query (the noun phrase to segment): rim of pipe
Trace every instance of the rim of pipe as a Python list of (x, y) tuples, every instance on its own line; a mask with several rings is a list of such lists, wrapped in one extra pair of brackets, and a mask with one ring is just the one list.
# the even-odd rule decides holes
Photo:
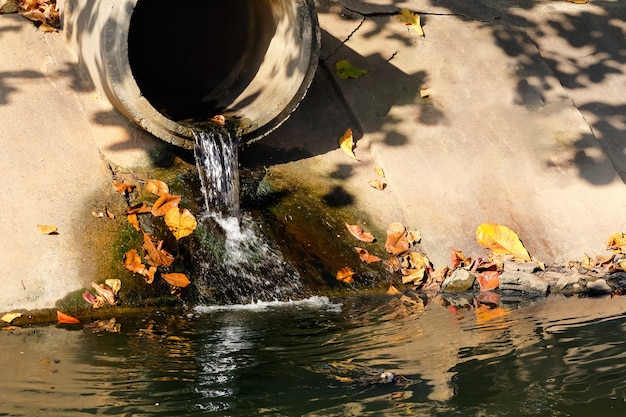
[[(176, 2), (174, 8), (170, 0), (96, 0), (84, 3), (79, 0), (65, 0), (70, 6), (74, 26), (68, 34), (78, 42), (79, 56), (86, 64), (94, 82), (100, 86), (115, 108), (140, 127), (167, 142), (186, 149), (193, 149), (194, 141), (190, 121), (208, 121), (212, 115), (222, 114), (239, 118), (243, 143), (249, 143), (265, 137), (285, 122), (304, 97), (313, 79), (319, 61), (320, 33), (314, 0), (229, 0), (218, 5), (214, 2)], [(91, 36), (91, 49), (100, 48), (99, 55), (90, 61), (88, 48), (79, 44)], [(101, 19), (101, 31), (94, 22)]]

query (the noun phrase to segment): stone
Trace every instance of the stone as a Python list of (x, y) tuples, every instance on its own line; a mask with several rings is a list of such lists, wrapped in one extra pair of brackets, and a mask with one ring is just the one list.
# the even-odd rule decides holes
[(587, 282), (586, 287), (590, 294), (599, 295), (603, 295), (612, 293), (613, 289), (608, 284), (605, 280), (600, 278), (596, 280)]
[(546, 271), (541, 275), (552, 289), (558, 292), (580, 292), (584, 288), (579, 285), (583, 277), (582, 275), (575, 271)]
[(18, 11), (18, 5), (17, 0), (0, 0), (0, 14), (3, 14), (14, 13)]
[(462, 268), (457, 268), (452, 272), (450, 276), (446, 278), (442, 284), (442, 292), (460, 293), (469, 291), (472, 288), (476, 278), (471, 272), (466, 269)]
[(500, 276), (500, 284), (499, 288), (502, 290), (510, 290), (543, 295), (547, 294), (549, 289), (548, 282), (544, 279), (535, 275), (524, 272), (517, 271), (513, 272), (503, 272)]

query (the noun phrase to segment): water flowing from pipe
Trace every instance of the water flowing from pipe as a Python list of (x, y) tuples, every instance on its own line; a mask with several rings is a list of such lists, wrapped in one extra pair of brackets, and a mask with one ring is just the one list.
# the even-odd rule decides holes
[(240, 211), (239, 193), (238, 152), (239, 139), (236, 134), (224, 128), (195, 131), (195, 157), (200, 177), (206, 212), (199, 219), (208, 231), (204, 237), (205, 255), (197, 256), (201, 274), (198, 290), (200, 301), (206, 303), (243, 303), (259, 301), (285, 300), (302, 297), (304, 292), (299, 275), (283, 260), (281, 255), (267, 240), (261, 233), (262, 226), (255, 224), (251, 216)]

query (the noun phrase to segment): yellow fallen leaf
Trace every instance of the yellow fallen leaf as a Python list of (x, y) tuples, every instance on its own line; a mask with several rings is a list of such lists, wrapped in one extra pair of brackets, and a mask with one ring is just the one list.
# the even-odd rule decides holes
[(161, 274), (162, 278), (171, 285), (176, 287), (183, 288), (187, 287), (191, 282), (185, 274), (179, 273), (169, 273), (165, 274)]
[(424, 37), (425, 35), (421, 26), (420, 17), (417, 13), (413, 13), (407, 9), (403, 8), (400, 15), (398, 16), (400, 21), (407, 26), (410, 26), (419, 36)]
[(11, 323), (14, 319), (21, 317), (22, 317), (22, 313), (5, 313), (0, 319), (1, 320), (7, 323)]
[(352, 131), (349, 127), (344, 134), (343, 134), (339, 140), (339, 146), (347, 155), (356, 160), (359, 160), (356, 156), (353, 151), (354, 145), (353, 135)]
[(165, 222), (177, 240), (190, 235), (197, 228), (197, 221), (193, 214), (187, 209), (180, 210), (178, 207), (174, 207), (165, 214)]
[(374, 170), (376, 174), (383, 178), (385, 177), (384, 171), (383, 168), (377, 167), (375, 167)]
[(339, 78), (344, 79), (352, 78), (357, 79), (363, 75), (368, 73), (368, 70), (355, 67), (347, 60), (342, 60), (335, 63), (336, 74)]
[(518, 260), (531, 261), (531, 257), (515, 232), (505, 226), (492, 223), (484, 223), (477, 228), (476, 237), (479, 244), (484, 247), (491, 250), (495, 255), (506, 255), (511, 254)]
[(354, 272), (352, 269), (346, 266), (338, 271), (336, 275), (336, 279), (342, 282), (347, 283), (353, 283), (355, 282), (353, 278)]
[(382, 180), (378, 179), (374, 180), (372, 180), (367, 183), (371, 186), (371, 187), (381, 191), (385, 189), (386, 185)]
[(170, 193), (169, 192), (169, 187), (165, 182), (158, 180), (148, 180), (145, 187), (146, 191), (159, 196)]
[(405, 284), (418, 281), (417, 282), (421, 281), (424, 277), (425, 272), (425, 268), (420, 268), (418, 269), (402, 269), (401, 271), (403, 275), (402, 278), (402, 283)]
[(621, 232), (617, 232), (610, 236), (608, 240), (607, 245), (608, 249), (616, 253), (626, 253), (626, 233)]
[(58, 234), (58, 230), (56, 226), (43, 224), (38, 224), (37, 226), (41, 232), (42, 233), (47, 235), (51, 235)]

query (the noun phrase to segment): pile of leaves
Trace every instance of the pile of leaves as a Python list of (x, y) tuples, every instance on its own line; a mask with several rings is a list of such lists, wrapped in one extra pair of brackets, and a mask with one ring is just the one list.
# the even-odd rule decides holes
[[(169, 186), (161, 180), (148, 180), (144, 186), (146, 191), (158, 197), (152, 206), (145, 202), (139, 202), (135, 204), (130, 204), (125, 213), (129, 223), (134, 227), (136, 231), (142, 234), (143, 242), (140, 248), (133, 248), (126, 253), (124, 259), (124, 267), (131, 272), (141, 275), (147, 284), (151, 284), (159, 277), (169, 284), (172, 294), (180, 296), (180, 289), (187, 287), (191, 283), (186, 274), (178, 272), (170, 272), (170, 268), (174, 262), (175, 258), (170, 252), (163, 247), (165, 240), (159, 240), (142, 230), (138, 216), (151, 216), (155, 218), (163, 218), (164, 222), (177, 241), (190, 235), (197, 228), (197, 221), (194, 215), (186, 208), (178, 208), (181, 200), (181, 195), (170, 194)], [(118, 192), (128, 197), (138, 185), (121, 182), (114, 182), (114, 186)]]
[(3, 2), (0, 0), (0, 14), (5, 13), (18, 13), (23, 16), (34, 22), (39, 29), (45, 32), (56, 32), (60, 27), (59, 11), (57, 7), (56, 0), (7, 0)]

